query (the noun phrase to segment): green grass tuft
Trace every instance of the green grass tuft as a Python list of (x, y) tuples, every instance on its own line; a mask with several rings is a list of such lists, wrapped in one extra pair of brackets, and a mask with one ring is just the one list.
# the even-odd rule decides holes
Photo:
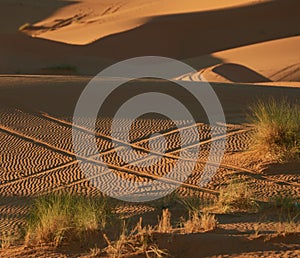
[(220, 190), (220, 193), (219, 198), (217, 202), (217, 207), (221, 209), (223, 213), (224, 212), (227, 213), (236, 212), (240, 212), (257, 211), (258, 207), (258, 205), (254, 198), (254, 194), (250, 187), (249, 187), (247, 183), (239, 181), (240, 180), (231, 180), (231, 182), (225, 187)]
[(82, 240), (89, 232), (105, 229), (106, 224), (112, 216), (106, 197), (98, 198), (99, 199), (69, 195), (48, 195), (46, 196), (38, 197), (35, 201), (31, 209), (28, 217), (26, 238), (27, 242), (33, 242), (37, 243), (46, 242), (54, 243), (56, 247), (61, 244), (63, 240), (70, 240), (73, 238)]
[(290, 104), (286, 98), (276, 102), (274, 99), (270, 99), (266, 102), (260, 101), (251, 107), (252, 113), (249, 120), (254, 124), (256, 131), (254, 135), (254, 149), (260, 153), (266, 155), (268, 155), (273, 159), (279, 162), (283, 162), (293, 160), (300, 160), (300, 104)]

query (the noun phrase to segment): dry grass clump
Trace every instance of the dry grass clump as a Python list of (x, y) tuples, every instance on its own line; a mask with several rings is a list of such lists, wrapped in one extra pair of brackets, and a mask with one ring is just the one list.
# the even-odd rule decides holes
[(172, 232), (171, 218), (171, 214), (168, 209), (166, 209), (162, 211), (162, 215), (161, 218), (158, 218), (157, 232), (162, 233), (168, 233)]
[(278, 234), (283, 234), (283, 235), (287, 234), (296, 233), (300, 233), (300, 223), (298, 217), (300, 216), (295, 216), (297, 217), (292, 217), (284, 221), (282, 221), (278, 224), (277, 231)]
[(103, 229), (108, 221), (112, 216), (106, 197), (96, 199), (78, 196), (66, 195), (48, 195), (46, 196), (38, 197), (35, 201), (28, 217), (26, 235), (26, 243), (40, 243), (44, 242), (53, 243), (56, 247), (64, 240), (69, 240), (76, 239), (83, 240), (89, 232), (91, 232)]
[(101, 249), (97, 247), (93, 247), (95, 248), (90, 248), (89, 257), (99, 257), (101, 254)]
[(219, 209), (223, 212), (228, 213), (232, 212), (251, 211), (256, 211), (258, 207), (258, 205), (254, 199), (254, 194), (250, 187), (245, 183), (237, 180), (232, 180), (228, 185), (227, 187), (221, 189), (220, 192), (219, 198), (216, 204)]
[(268, 156), (273, 160), (280, 162), (283, 162), (293, 160), (300, 160), (300, 104), (290, 104), (287, 99), (283, 99), (280, 101), (276, 101), (272, 99), (266, 102), (260, 101), (251, 108), (252, 112), (250, 120), (255, 126), (256, 132), (254, 135), (254, 149), (260, 153)]
[(152, 227), (148, 226), (142, 227), (142, 219), (141, 217), (135, 228), (127, 235), (126, 230), (125, 224), (118, 240), (112, 242), (108, 239), (106, 235), (104, 235), (108, 245), (108, 247), (104, 249), (105, 254), (111, 257), (117, 258), (118, 257), (124, 257), (130, 255), (143, 255), (147, 257), (160, 257), (158, 258), (169, 256), (167, 250), (160, 249), (153, 239), (153, 234), (155, 231)]
[(183, 223), (183, 226), (181, 230), (182, 233), (194, 233), (206, 231), (210, 231), (216, 229), (218, 223), (216, 219), (214, 214), (211, 214), (207, 212), (203, 213), (200, 213), (196, 211), (193, 211), (190, 215), (190, 219)]

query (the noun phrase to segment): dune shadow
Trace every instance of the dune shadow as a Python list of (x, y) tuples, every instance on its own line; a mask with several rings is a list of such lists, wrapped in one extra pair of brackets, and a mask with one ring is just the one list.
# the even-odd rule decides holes
[(212, 69), (212, 71), (225, 78), (233, 82), (247, 83), (264, 82), (270, 82), (272, 81), (262, 75), (251, 69), (245, 66), (238, 64), (230, 63), (226, 63), (217, 66)]
[(261, 42), (298, 35), (300, 29), (296, 26), (298, 18), (299, 1), (291, 0), (284, 1), (273, 1), (238, 7), (209, 11), (159, 16), (153, 18), (145, 24), (137, 28), (113, 35), (108, 36), (86, 46), (87, 51), (94, 51), (97, 49), (105, 49), (104, 55), (117, 58), (126, 58), (134, 56), (151, 55), (158, 55), (182, 59), (200, 56), (219, 51)]
[[(105, 37), (88, 45), (80, 46), (66, 44), (37, 38), (33, 38), (17, 33), (12, 35), (0, 34), (0, 53), (1, 57), (0, 70), (3, 73), (20, 71), (24, 73), (32, 72), (44, 67), (62, 64), (66, 63), (77, 67), (80, 74), (94, 74), (111, 64), (121, 60), (138, 56), (163, 56), (178, 59), (193, 59), (197, 61), (191, 61), (195, 70), (215, 65), (221, 62), (210, 57), (205, 61), (200, 60), (198, 65), (198, 58), (219, 51), (256, 43), (299, 35), (299, 12), (300, 2), (296, 0), (287, 0), (283, 1), (273, 1), (232, 8), (192, 13), (159, 16), (153, 18), (145, 24), (137, 28)], [(46, 13), (33, 15), (29, 12), (23, 12), (22, 17), (18, 17), (19, 26), (25, 22), (32, 22), (49, 16), (54, 10), (50, 8)], [(59, 4), (73, 4), (77, 1), (64, 1), (52, 0)], [(32, 53), (30, 57), (30, 62), (28, 62), (28, 53)]]
[(210, 54), (206, 54), (208, 55), (203, 55), (196, 58), (188, 59), (184, 60), (184, 62), (191, 66), (198, 71), (202, 69), (215, 66), (220, 64), (223, 63), (223, 60), (214, 56)]

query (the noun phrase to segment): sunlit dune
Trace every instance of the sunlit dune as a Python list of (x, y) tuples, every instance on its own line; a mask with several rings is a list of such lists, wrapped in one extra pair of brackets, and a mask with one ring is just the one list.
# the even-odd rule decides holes
[(255, 3), (258, 1), (252, 0), (240, 0), (236, 1), (228, 0), (224, 0), (220, 1), (216, 0), (200, 2), (196, 0), (192, 0), (185, 2), (178, 0), (161, 0), (147, 1), (149, 0), (117, 1), (113, 0), (109, 1), (101, 2), (93, 0), (82, 0), (76, 3), (72, 3), (68, 6), (60, 9), (52, 15), (44, 20), (35, 24), (27, 30), (31, 36), (72, 44), (84, 45), (107, 36), (135, 28), (149, 22), (153, 19), (163, 16), (214, 10), (224, 8), (234, 7), (248, 4)]

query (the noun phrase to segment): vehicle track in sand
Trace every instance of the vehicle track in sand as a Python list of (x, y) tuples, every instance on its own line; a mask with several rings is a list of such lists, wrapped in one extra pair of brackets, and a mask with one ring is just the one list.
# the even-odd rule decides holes
[[(270, 179), (266, 177), (261, 175), (257, 175), (256, 172), (242, 167), (235, 166), (228, 164), (221, 164), (221, 167), (224, 168), (237, 171), (232, 173), (244, 173), (244, 175), (252, 176), (257, 179), (266, 180), (274, 182), (281, 184), (286, 184), (299, 187), (299, 184), (295, 183), (286, 182), (282, 180)], [(160, 176), (152, 175), (131, 169), (129, 167), (135, 164), (138, 164), (146, 160), (152, 159), (151, 155), (150, 157), (144, 158), (128, 165), (122, 166), (108, 165), (108, 167), (121, 172), (125, 172), (143, 177), (154, 179), (160, 178)], [(68, 155), (74, 158), (75, 157), (74, 153), (64, 149), (58, 148), (49, 144), (25, 135), (19, 134), (10, 130), (2, 126), (2, 130), (27, 139), (32, 142), (66, 155)], [(78, 162), (76, 159), (70, 162), (57, 167), (46, 170), (39, 173), (3, 184), (1, 187), (4, 186), (12, 185), (15, 183), (20, 182), (49, 173), (57, 171), (63, 168), (66, 168)], [(148, 149), (136, 145), (148, 141), (148, 136), (134, 141), (136, 144), (130, 144), (123, 142), (121, 142), (122, 145), (129, 146), (136, 150), (137, 149), (148, 153)], [(186, 146), (182, 149), (187, 150), (194, 147), (198, 145), (202, 145), (211, 143), (213, 141), (224, 138), (224, 136), (220, 136), (215, 138), (203, 141), (192, 145)], [(164, 158), (168, 158), (176, 160), (178, 156), (173, 154), (179, 150), (178, 149), (170, 150), (164, 154), (156, 152), (150, 153), (156, 155), (163, 155)], [(104, 166), (106, 164), (93, 159), (99, 155), (97, 154), (87, 158), (85, 157), (81, 157), (85, 162), (89, 162)], [(66, 121), (52, 117), (48, 115), (42, 115), (53, 121), (55, 121), (62, 125), (63, 124), (70, 127), (72, 124)], [(57, 188), (57, 191), (63, 187), (69, 187), (75, 184), (81, 183), (87, 180), (90, 180), (91, 178), (87, 179), (81, 179), (75, 182)], [(162, 136), (170, 135), (178, 131), (177, 128), (162, 132)], [(238, 134), (249, 130), (251, 129), (243, 129), (228, 133), (227, 136)], [(113, 140), (108, 136), (97, 133), (96, 137), (107, 138), (109, 140)], [(197, 126), (195, 125), (189, 125), (182, 128), (179, 128), (179, 130), (183, 130)], [(194, 185), (186, 184), (185, 187), (191, 187), (195, 189), (201, 190)], [(184, 157), (183, 159), (186, 161), (193, 161), (195, 160)], [(88, 133), (93, 133), (85, 128), (78, 128), (84, 130)], [(218, 164), (209, 161), (209, 165), (213, 166)], [(176, 182), (168, 182), (171, 183), (179, 183), (175, 181)], [(113, 150), (109, 150), (106, 152), (110, 152)], [(201, 162), (206, 163), (206, 161), (200, 161)], [(108, 174), (108, 171), (103, 174)], [(97, 175), (93, 177), (97, 178)], [(100, 155), (104, 155), (102, 153)]]

